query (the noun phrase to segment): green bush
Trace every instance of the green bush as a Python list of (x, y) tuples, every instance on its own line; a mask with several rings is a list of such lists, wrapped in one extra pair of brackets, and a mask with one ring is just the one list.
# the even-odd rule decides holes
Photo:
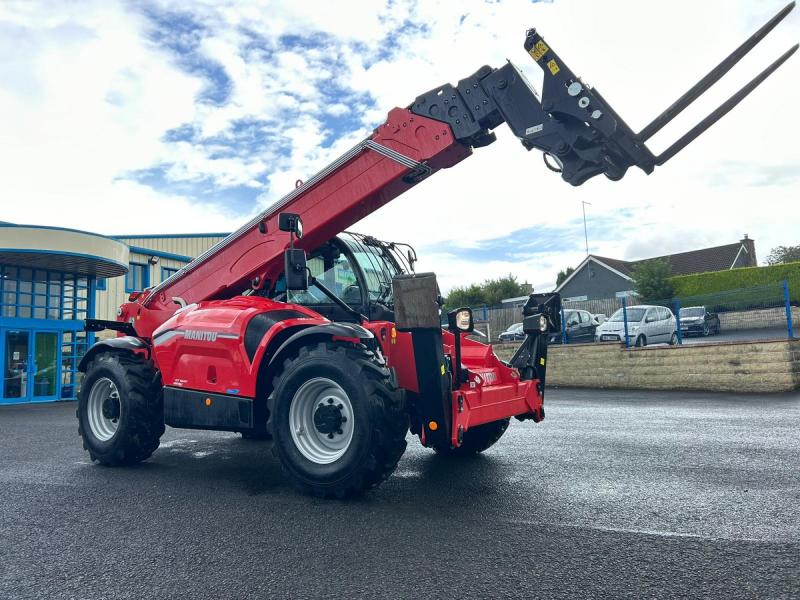
[(681, 298), (702, 296), (760, 286), (781, 285), (784, 280), (788, 280), (791, 301), (800, 301), (800, 261), (788, 263), (762, 267), (739, 268), (730, 270), (670, 277), (670, 281), (675, 287), (675, 296)]

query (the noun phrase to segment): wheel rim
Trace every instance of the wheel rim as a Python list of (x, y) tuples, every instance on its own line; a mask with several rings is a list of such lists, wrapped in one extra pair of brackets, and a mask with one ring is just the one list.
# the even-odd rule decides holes
[(121, 404), (118, 390), (114, 382), (107, 378), (100, 378), (93, 385), (88, 398), (87, 409), (88, 424), (93, 435), (101, 441), (108, 441), (116, 434), (121, 416)]
[(302, 385), (293, 396), (289, 412), (289, 425), (292, 438), (296, 447), (304, 457), (316, 464), (329, 464), (337, 460), (345, 454), (351, 444), (354, 430), (354, 416), (351, 402), (346, 392), (335, 382), (327, 378), (318, 377), (309, 380)]

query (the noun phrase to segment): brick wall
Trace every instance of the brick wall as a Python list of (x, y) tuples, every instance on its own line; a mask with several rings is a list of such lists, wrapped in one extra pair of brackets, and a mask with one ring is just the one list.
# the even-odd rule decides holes
[[(554, 346), (548, 349), (547, 385), (595, 388), (726, 391), (735, 392), (782, 392), (800, 389), (800, 340), (782, 341), (708, 344), (673, 347), (667, 346), (626, 349), (615, 343), (566, 346)], [(497, 355), (507, 360), (516, 348), (513, 344), (495, 345)]]

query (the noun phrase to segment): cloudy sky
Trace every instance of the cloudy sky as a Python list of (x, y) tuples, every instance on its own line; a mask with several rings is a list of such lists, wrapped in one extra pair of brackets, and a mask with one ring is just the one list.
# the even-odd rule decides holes
[[(507, 58), (520, 66), (538, 89), (542, 75), (522, 47), (525, 30), (535, 26), (577, 74), (601, 92), (637, 131), (785, 4), (784, 0), (714, 1), (615, 0), (535, 2), (516, 0), (442, 2), (403, 0), (370, 1), (202, 2), (154, 1), (40, 2), (3, 0), (0, 13), (0, 220), (71, 227), (109, 234), (232, 231), (379, 126), (390, 108), (407, 105), (421, 92), (468, 75), (482, 65), (502, 66)], [(574, 189), (544, 167), (539, 152), (526, 152), (503, 125), (496, 142), (449, 171), (440, 172), (351, 229), (417, 246), (421, 270), (436, 270), (445, 289), (511, 272), (542, 290), (553, 284), (557, 270), (578, 263), (585, 254), (580, 202), (586, 201), (590, 252), (630, 260), (736, 241), (746, 232), (755, 239), (761, 260), (774, 245), (800, 244), (799, 57), (795, 57), (754, 94), (685, 152), (649, 177), (632, 170), (621, 183), (598, 178)], [(654, 150), (664, 147), (800, 38), (800, 11), (796, 11), (711, 92), (650, 142)]]

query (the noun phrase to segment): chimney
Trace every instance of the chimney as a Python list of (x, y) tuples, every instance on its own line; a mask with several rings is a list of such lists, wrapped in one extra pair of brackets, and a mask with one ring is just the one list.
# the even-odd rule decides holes
[(757, 260), (755, 247), (754, 240), (749, 238), (748, 234), (746, 232), (740, 241), (745, 247), (747, 251), (746, 263), (747, 264), (743, 266), (757, 266)]

